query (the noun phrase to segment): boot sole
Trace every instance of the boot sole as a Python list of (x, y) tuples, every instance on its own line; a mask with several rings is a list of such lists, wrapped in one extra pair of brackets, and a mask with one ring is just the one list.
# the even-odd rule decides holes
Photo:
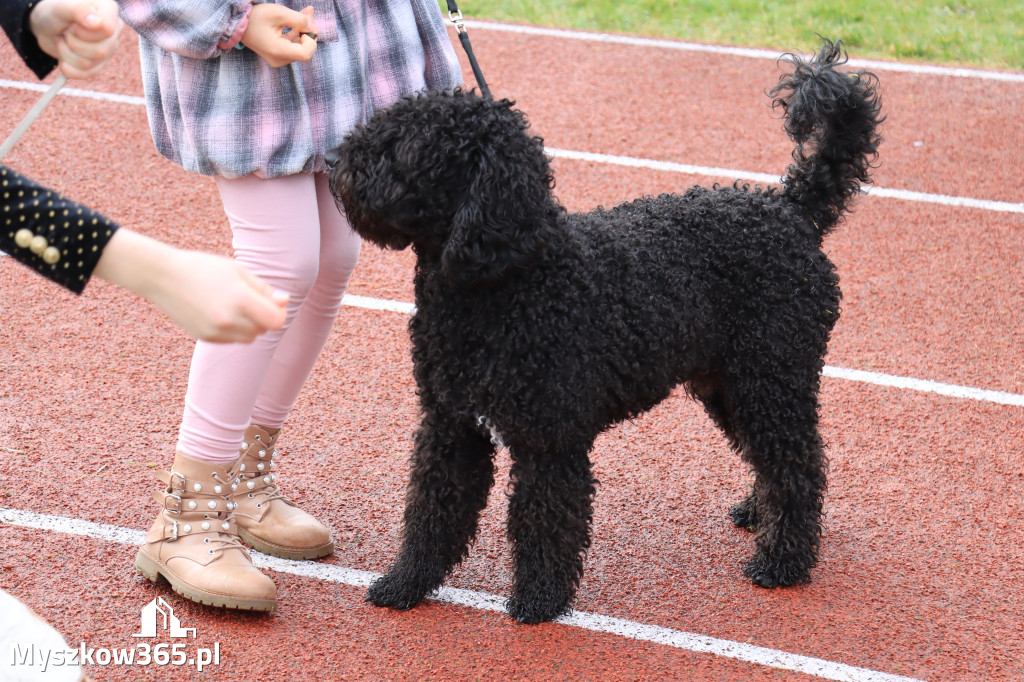
[(286, 559), (297, 560), (318, 559), (329, 555), (334, 552), (335, 546), (333, 539), (318, 547), (299, 549), (288, 549), (266, 543), (239, 526), (238, 531), (239, 538), (254, 549), (264, 554)]
[(192, 601), (210, 606), (233, 609), (267, 612), (272, 612), (276, 610), (276, 600), (247, 599), (214, 594), (191, 586), (179, 581), (158, 563), (140, 550), (136, 557), (134, 567), (137, 573), (154, 583), (158, 583), (161, 577), (166, 581), (175, 592)]

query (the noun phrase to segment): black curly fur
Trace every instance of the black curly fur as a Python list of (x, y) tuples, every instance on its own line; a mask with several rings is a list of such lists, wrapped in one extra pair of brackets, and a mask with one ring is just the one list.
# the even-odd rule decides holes
[(877, 93), (877, 79), (869, 72), (841, 72), (834, 68), (848, 61), (838, 42), (834, 44), (826, 40), (817, 58), (809, 62), (793, 55), (785, 55), (782, 59), (795, 65), (793, 73), (784, 75), (768, 95), (776, 98), (772, 105), (786, 111), (785, 128), (797, 145), (792, 155), (797, 164), (788, 168), (784, 183), (786, 197), (806, 207), (824, 236), (848, 210), (849, 199), (860, 192), (861, 183), (867, 183), (881, 140), (876, 128), (885, 118), (880, 116), (880, 99)]
[(409, 609), (438, 587), (467, 553), (494, 478), (494, 433), (509, 447), (513, 461), (508, 523), (516, 574), (507, 610), (521, 622), (544, 622), (568, 611), (584, 570), (596, 483), (588, 456), (596, 436), (616, 423), (647, 411), (681, 383), (703, 406), (757, 475), (750, 495), (731, 512), (734, 523), (755, 529), (756, 550), (744, 572), (759, 585), (773, 587), (806, 581), (816, 562), (827, 464), (817, 427), (819, 379), (831, 329), (839, 316), (840, 292), (834, 267), (821, 250), (822, 237), (841, 216), (867, 175), (877, 150), (878, 96), (867, 73), (854, 77), (837, 71), (839, 48), (828, 41), (810, 62), (793, 57), (794, 71), (773, 90), (798, 147), (782, 191), (736, 186), (692, 189), (582, 214), (567, 214), (552, 196), (553, 178), (539, 138), (529, 136), (526, 118), (507, 101), (494, 102), (465, 91), (407, 98), (354, 131), (339, 150), (331, 187), (357, 233), (383, 247), (401, 249), (411, 244), (417, 254), (415, 285), (417, 311), (410, 322), (415, 376), (423, 414), (412, 454), (402, 547), (392, 568), (371, 586), (367, 599), (378, 605)]

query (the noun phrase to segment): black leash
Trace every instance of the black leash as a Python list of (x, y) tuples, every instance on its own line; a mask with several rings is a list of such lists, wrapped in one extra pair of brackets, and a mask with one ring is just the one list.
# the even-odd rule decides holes
[(455, 0), (446, 0), (449, 12), (449, 17), (455, 27), (461, 43), (467, 55), (475, 78), (483, 96), (488, 99), (493, 99), (473, 51), (470, 42), (468, 34), (462, 21), (462, 13), (458, 8)]

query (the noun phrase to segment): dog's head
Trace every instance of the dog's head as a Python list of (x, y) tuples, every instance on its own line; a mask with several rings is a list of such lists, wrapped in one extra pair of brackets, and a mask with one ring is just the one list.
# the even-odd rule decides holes
[(487, 100), (473, 93), (459, 90), (414, 95), (374, 114), (366, 124), (357, 127), (334, 153), (336, 160), (331, 173), (331, 189), (354, 229), (364, 238), (384, 248), (402, 249), (412, 244), (420, 257), (437, 260), (447, 276), (458, 283), (475, 284), (494, 282), (516, 268), (526, 267), (551, 238), (561, 208), (550, 194), (554, 183), (541, 139), (527, 135), (528, 124), (522, 113), (512, 108), (512, 102)]

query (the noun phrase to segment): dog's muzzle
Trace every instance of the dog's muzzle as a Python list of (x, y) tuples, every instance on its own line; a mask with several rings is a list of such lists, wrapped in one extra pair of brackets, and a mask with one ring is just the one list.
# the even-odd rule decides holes
[(333, 170), (341, 160), (340, 146), (339, 148), (334, 148), (326, 152), (324, 156), (326, 164), (329, 169)]

